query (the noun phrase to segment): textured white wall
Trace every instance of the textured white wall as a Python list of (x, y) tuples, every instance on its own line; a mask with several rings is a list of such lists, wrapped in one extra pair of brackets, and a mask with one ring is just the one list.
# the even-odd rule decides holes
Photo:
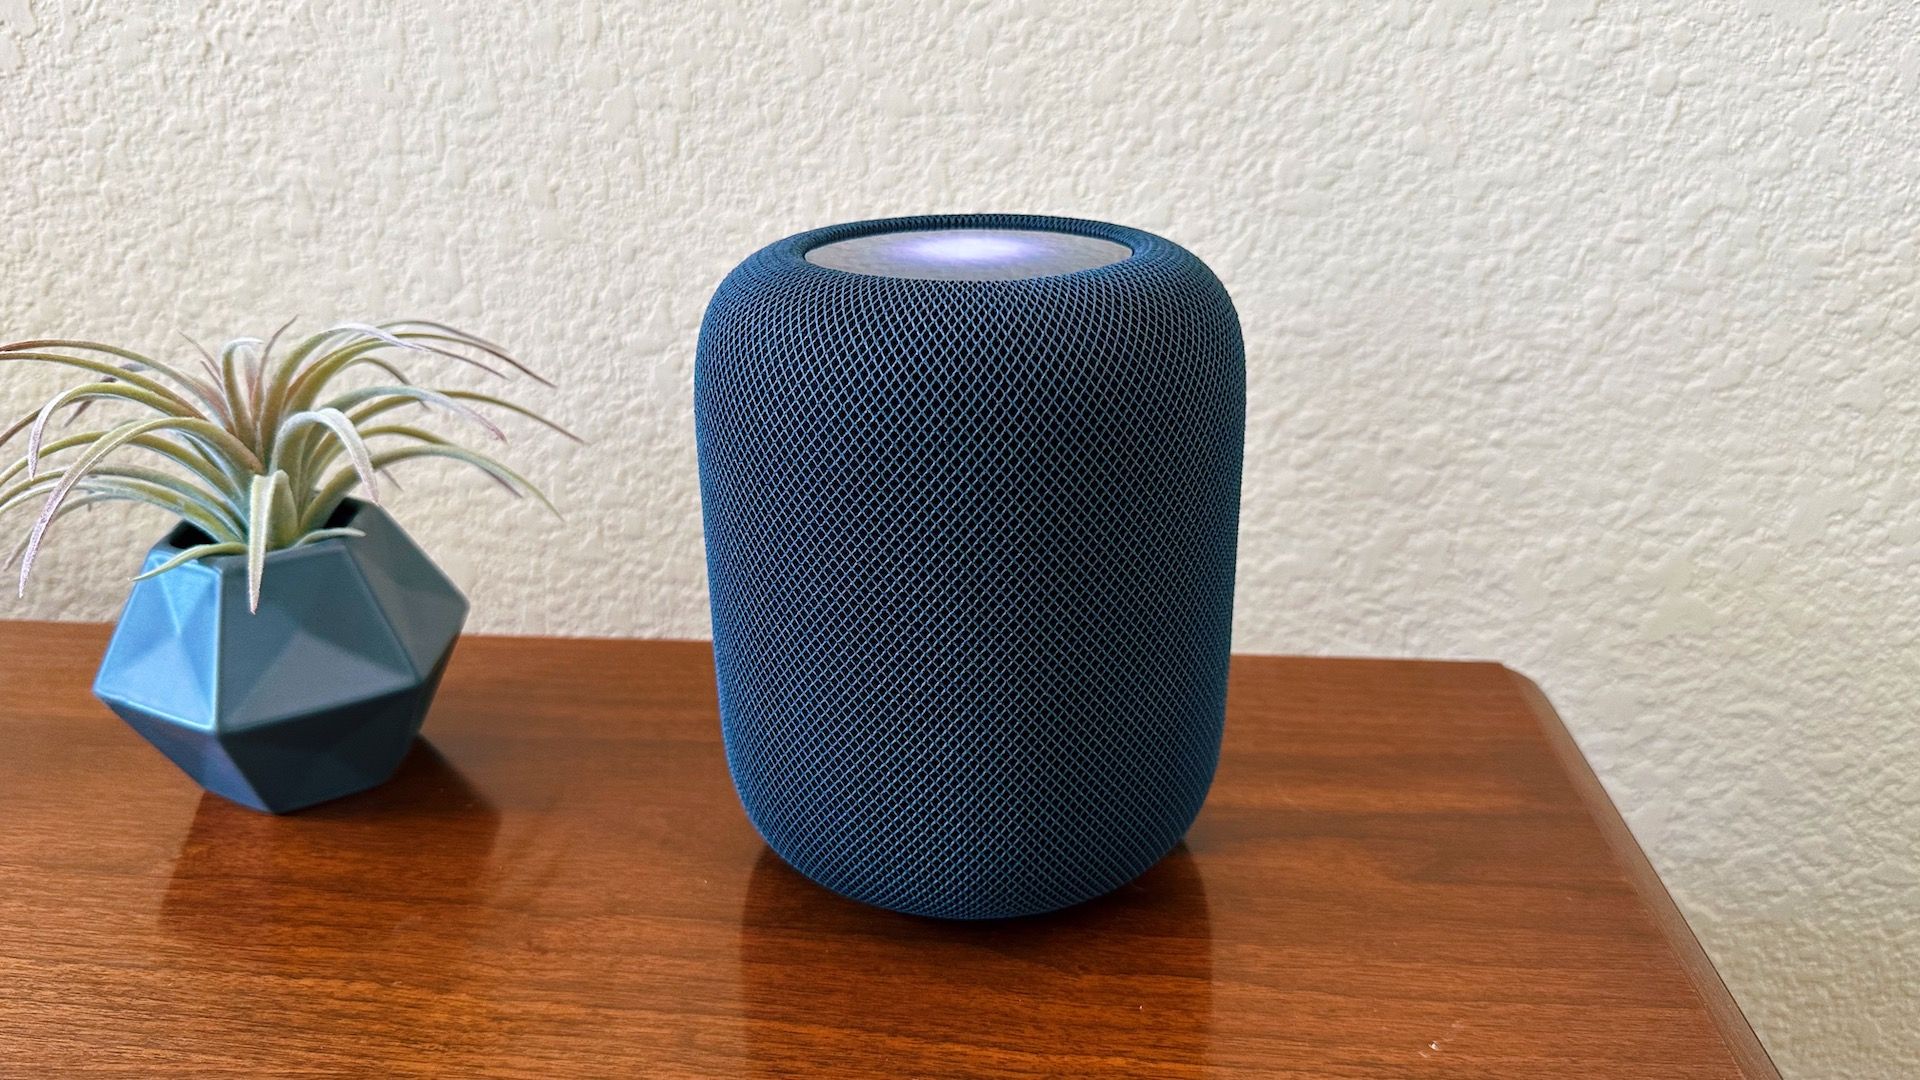
[[(439, 314), (515, 344), (565, 383), (534, 398), (593, 438), (591, 452), (528, 437), (516, 455), (572, 514), (563, 528), (469, 480), (411, 484), (397, 511), (471, 589), (476, 630), (692, 636), (706, 633), (689, 397), (692, 344), (705, 297), (734, 261), (767, 240), (831, 220), (934, 209), (1012, 209), (1092, 215), (1161, 230), (1212, 262), (1240, 304), (1249, 340), (1252, 402), (1237, 646), (1246, 650), (1499, 657), (1537, 676), (1558, 703), (1789, 1075), (1906, 1076), (1920, 1071), (1920, 747), (1913, 704), (1920, 693), (1920, 394), (1913, 335), (1920, 324), (1920, 18), (1907, 2), (1274, 3), (1282, 13), (1189, 4), (789, 3), (749, 9), (692, 1), (394, 6), (365, 0), (157, 4), (0, 0), (1, 336), (67, 332), (172, 349), (176, 327), (204, 337), (260, 332), (283, 319)], [(110, 617), (140, 545), (163, 525), (138, 511), (65, 532), (17, 616)], [(0, 402), (11, 416), (54, 382), (6, 372)]]

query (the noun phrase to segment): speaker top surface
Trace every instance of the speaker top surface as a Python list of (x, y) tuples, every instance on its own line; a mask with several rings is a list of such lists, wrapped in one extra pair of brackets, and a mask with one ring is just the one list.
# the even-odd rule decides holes
[(1147, 231), (1097, 220), (1029, 214), (963, 213), (910, 216), (856, 221), (807, 230), (773, 242), (745, 259), (719, 288), (710, 311), (726, 320), (754, 311), (753, 320), (764, 331), (795, 317), (836, 319), (846, 334), (874, 326), (872, 319), (880, 311), (919, 311), (914, 324), (922, 330), (983, 320), (998, 325), (1021, 314), (1058, 321), (1069, 310), (1085, 310), (1087, 306), (1150, 307), (1193, 288), (1220, 289), (1217, 278), (1186, 249)]
[(1033, 228), (960, 228), (906, 229), (865, 234), (822, 244), (804, 252), (809, 263), (843, 271), (883, 277), (941, 280), (999, 281), (1060, 275), (1105, 266), (1131, 257), (1132, 247), (1103, 237)]

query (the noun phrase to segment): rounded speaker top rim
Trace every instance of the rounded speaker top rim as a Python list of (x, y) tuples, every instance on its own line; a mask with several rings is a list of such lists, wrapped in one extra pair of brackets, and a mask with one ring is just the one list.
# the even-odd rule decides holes
[[(1048, 215), (990, 213), (960, 213), (877, 218), (831, 225), (794, 234), (764, 248), (758, 257), (771, 260), (788, 273), (829, 281), (853, 281), (965, 292), (979, 292), (1032, 289), (1072, 280), (1116, 280), (1157, 264), (1193, 257), (1177, 245), (1144, 230), (1097, 220)], [(1112, 262), (1060, 273), (1008, 278), (944, 278), (873, 274), (818, 264), (807, 259), (808, 252), (831, 243), (892, 232), (922, 232), (955, 229), (980, 229), (1054, 232), (1098, 238), (1128, 247), (1130, 254)]]

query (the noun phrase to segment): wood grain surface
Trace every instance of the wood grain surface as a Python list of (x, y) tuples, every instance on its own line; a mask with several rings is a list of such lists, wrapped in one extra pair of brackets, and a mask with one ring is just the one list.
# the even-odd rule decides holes
[(1657, 1080), (1777, 1075), (1560, 724), (1533, 686), (1496, 664), (1236, 657), (1226, 743), (1215, 789), (1185, 846), (1131, 886), (1067, 913), (994, 924), (945, 924), (863, 908), (811, 885), (765, 851), (737, 804), (720, 750), (710, 653), (703, 643), (474, 638), (461, 643), (419, 748), (388, 786), (286, 818), (268, 817), (202, 794), (87, 694), (103, 627), (0, 623), (0, 1075), (7, 1077), (1055, 1077), (1596, 1077)]

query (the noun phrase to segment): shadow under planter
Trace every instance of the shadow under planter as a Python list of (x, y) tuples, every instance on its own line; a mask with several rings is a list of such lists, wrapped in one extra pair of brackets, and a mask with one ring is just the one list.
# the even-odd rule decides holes
[[(269, 553), (257, 612), (249, 612), (246, 558), (218, 556), (183, 565), (134, 585), (93, 685), (96, 696), (205, 789), (256, 810), (284, 813), (370, 788), (390, 778), (413, 744), (467, 614), (468, 602), (397, 524), (379, 507), (349, 499), (328, 525), (362, 529), (364, 537), (330, 539)], [(143, 569), (153, 569), (204, 538), (184, 523), (149, 551)]]
[[(224, 949), (257, 950), (261, 936), (299, 936), (316, 945), (331, 940), (345, 957), (402, 930), (417, 935), (423, 907), (436, 910), (435, 926), (449, 926), (484, 908), (490, 862), (500, 827), (500, 812), (430, 741), (418, 740), (391, 781), (376, 792), (282, 821), (246, 813), (222, 800), (203, 796), (175, 859), (158, 921), (170, 933)], [(433, 858), (421, 858), (422, 836), (432, 836)], [(429, 967), (445, 967), (446, 949)], [(282, 956), (291, 971), (300, 969), (294, 958)], [(355, 902), (342, 906), (335, 901), (344, 895)]]
[[(240, 1076), (274, 1071), (264, 1063), (306, 1065), (312, 1075), (367, 1075), (367, 1060), (436, 1062), (438, 1053), (458, 1053), (464, 1060), (489, 1060), (503, 1036), (487, 1009), (457, 1005), (479, 999), (490, 975), (483, 942), (498, 910), (490, 900), (499, 880), (494, 862), (502, 815), (480, 788), (427, 740), (418, 740), (391, 782), (363, 795), (283, 818), (258, 814), (204, 794), (178, 849), (154, 922), (165, 940), (156, 945), (157, 964), (189, 951), (201, 977), (171, 984), (180, 993), (229, 993), (231, 1017), (220, 1023), (220, 1008), (201, 1013), (211, 1061), (227, 1060)], [(334, 1032), (340, 1037), (302, 1043), (288, 1032)]]

